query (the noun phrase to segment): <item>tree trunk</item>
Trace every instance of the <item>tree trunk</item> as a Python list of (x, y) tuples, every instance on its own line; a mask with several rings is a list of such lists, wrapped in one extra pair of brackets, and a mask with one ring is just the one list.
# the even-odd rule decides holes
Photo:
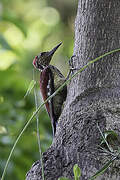
[[(114, 130), (120, 137), (120, 90), (119, 86), (120, 82), (120, 72), (119, 51), (102, 59), (87, 68), (73, 79), (69, 85), (67, 98), (64, 109), (58, 123), (56, 135), (50, 148), (43, 154), (44, 170), (46, 180), (56, 180), (60, 177), (65, 177), (73, 179), (73, 168), (74, 164), (78, 164), (82, 173), (81, 180), (87, 180), (99, 170), (105, 164), (106, 154), (101, 152), (98, 146), (101, 141), (101, 135), (98, 129), (97, 122), (103, 134), (105, 130)], [(91, 60), (109, 51), (120, 47), (120, 0), (79, 0), (78, 5), (78, 10), (75, 25), (75, 38), (74, 53), (76, 56), (73, 60), (73, 64), (76, 69), (80, 68), (86, 64)], [(104, 174), (97, 178), (99, 180), (120, 180), (120, 162), (115, 160), (113, 166), (108, 169)], [(41, 166), (38, 160), (27, 174), (26, 180), (41, 180)]]

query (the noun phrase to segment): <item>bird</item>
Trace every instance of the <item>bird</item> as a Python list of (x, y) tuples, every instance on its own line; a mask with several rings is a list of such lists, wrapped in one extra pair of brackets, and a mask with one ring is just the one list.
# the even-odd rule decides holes
[[(44, 101), (56, 91), (66, 80), (66, 79), (63, 75), (59, 70), (58, 68), (52, 65), (50, 65), (51, 60), (54, 54), (58, 48), (62, 43), (59, 43), (58, 45), (54, 47), (51, 51), (43, 52), (42, 52), (37, 56), (33, 59), (33, 66), (40, 71), (40, 82), (39, 80), (40, 86), (40, 90)], [(67, 93), (67, 85), (65, 85), (57, 94), (48, 101), (45, 104), (46, 109), (51, 120), (53, 134), (53, 138), (55, 136), (56, 132), (56, 128), (58, 120), (61, 114), (63, 108), (63, 104), (66, 99)]]

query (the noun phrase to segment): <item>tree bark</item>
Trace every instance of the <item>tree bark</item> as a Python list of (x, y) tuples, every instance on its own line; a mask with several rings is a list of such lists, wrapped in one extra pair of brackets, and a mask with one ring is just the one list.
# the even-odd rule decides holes
[[(82, 172), (81, 180), (87, 180), (99, 170), (105, 164), (106, 155), (100, 151), (99, 145), (101, 141), (101, 135), (98, 129), (97, 122), (103, 134), (105, 130), (114, 130), (120, 137), (120, 86), (119, 88), (120, 80), (120, 53), (117, 52), (102, 59), (87, 68), (73, 79), (69, 85), (67, 99), (57, 127), (56, 135), (51, 146), (47, 152), (43, 153), (44, 171), (46, 180), (56, 180), (60, 177), (65, 177), (73, 179), (73, 167), (77, 162)], [(91, 60), (107, 52), (120, 47), (120, 0), (79, 0), (77, 15), (75, 23), (75, 36), (74, 55), (77, 55), (73, 60), (73, 64), (76, 69), (81, 68)], [(113, 166), (108, 169), (104, 174), (97, 178), (99, 180), (120, 180), (120, 161), (114, 161)], [(38, 160), (32, 167), (26, 176), (26, 180), (41, 180), (41, 166)], [(120, 144), (118, 139), (118, 144)]]

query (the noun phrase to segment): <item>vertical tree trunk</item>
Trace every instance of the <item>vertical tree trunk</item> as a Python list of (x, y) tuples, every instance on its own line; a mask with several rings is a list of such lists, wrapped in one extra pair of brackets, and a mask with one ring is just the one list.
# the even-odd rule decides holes
[[(71, 81), (68, 88), (68, 94), (64, 109), (58, 123), (56, 135), (51, 146), (46, 153), (43, 154), (44, 168), (46, 180), (57, 180), (59, 177), (64, 176), (73, 179), (73, 166), (77, 163), (81, 169), (82, 173), (81, 180), (87, 180), (101, 168), (104, 164), (105, 154), (101, 152), (99, 147), (101, 135), (97, 127), (97, 122), (102, 132), (106, 130), (113, 130), (120, 135), (120, 90), (119, 86), (120, 82), (120, 70), (119, 53), (115, 53), (91, 65)], [(76, 56), (73, 61), (74, 67), (76, 68), (80, 68), (91, 60), (109, 51), (120, 47), (120, 0), (79, 0), (78, 9), (75, 25), (75, 40), (74, 53)], [(98, 179), (111, 180), (119, 180), (120, 178), (119, 162), (115, 161), (112, 167), (107, 170), (102, 176), (98, 177)], [(32, 167), (27, 176), (26, 180), (36, 180), (41, 179), (41, 172), (40, 163), (38, 160)]]

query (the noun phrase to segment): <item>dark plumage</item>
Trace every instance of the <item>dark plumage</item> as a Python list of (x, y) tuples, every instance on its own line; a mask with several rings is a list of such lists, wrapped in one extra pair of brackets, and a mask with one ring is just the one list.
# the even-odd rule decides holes
[[(36, 68), (41, 71), (40, 78), (40, 88), (42, 96), (44, 101), (60, 87), (66, 80), (64, 76), (61, 73), (55, 66), (49, 65), (53, 55), (57, 49), (61, 44), (61, 43), (54, 48), (50, 51), (48, 52), (44, 52), (40, 53), (40, 55), (35, 57), (34, 61), (33, 59), (33, 64), (35, 67)], [(46, 109), (51, 120), (53, 132), (53, 135), (55, 135), (56, 131), (56, 126), (57, 122), (62, 110), (62, 106), (64, 101), (66, 100), (67, 92), (67, 86), (64, 86), (54, 97), (45, 104), (46, 108)]]

